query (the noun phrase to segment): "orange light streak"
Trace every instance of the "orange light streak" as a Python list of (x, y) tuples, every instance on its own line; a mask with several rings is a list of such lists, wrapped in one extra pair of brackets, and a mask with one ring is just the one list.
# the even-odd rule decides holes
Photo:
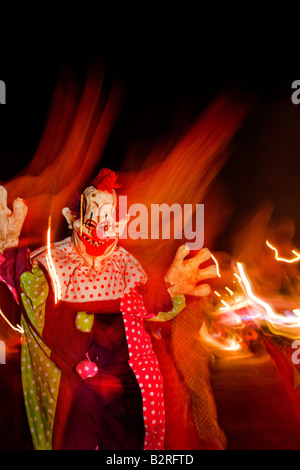
[(253, 293), (249, 280), (248, 280), (243, 267), (241, 263), (237, 263), (237, 267), (241, 278), (241, 284), (245, 287), (245, 292), (250, 302), (252, 302), (256, 307), (258, 306), (262, 308), (266, 315), (261, 314), (260, 317), (268, 323), (271, 330), (274, 334), (281, 334), (288, 337), (293, 338), (300, 338), (300, 319), (299, 312), (296, 308), (294, 311), (296, 318), (294, 319), (281, 315), (275, 312), (270, 305), (259, 298)]
[(82, 237), (82, 231), (83, 221), (82, 223), (83, 217), (83, 194), (81, 194), (80, 203), (80, 234)]
[(224, 338), (219, 335), (214, 334), (214, 335), (209, 334), (207, 327), (204, 322), (199, 332), (201, 339), (218, 355), (224, 353), (236, 352), (241, 350), (240, 340), (236, 340), (235, 338)]
[(21, 333), (25, 333), (24, 332), (23, 328), (19, 325), (17, 323), (16, 327), (12, 325), (3, 313), (1, 309), (0, 310), (0, 314), (1, 316), (12, 329)]
[(215, 257), (211, 254), (211, 257), (214, 261), (216, 265), (217, 272), (217, 276), (220, 277), (221, 277), (220, 270), (219, 271), (219, 266), (218, 262)]
[(49, 218), (49, 224), (47, 234), (47, 254), (46, 259), (51, 277), (53, 282), (54, 291), (55, 299), (55, 303), (57, 303), (61, 298), (61, 289), (59, 281), (54, 265), (51, 253), (51, 247), (50, 249), (51, 241), (50, 243), (51, 237), (51, 215)]
[(274, 247), (267, 241), (266, 242), (267, 246), (272, 249), (275, 253), (275, 257), (277, 261), (280, 261), (288, 263), (292, 263), (296, 262), (300, 260), (300, 254), (294, 250), (292, 250), (292, 253), (296, 255), (296, 258), (295, 258), (289, 260), (284, 258), (280, 258), (278, 254), (278, 250)]
[(227, 287), (224, 288), (231, 294), (229, 295), (233, 295), (233, 291)]
[[(223, 305), (224, 305), (226, 309), (230, 309), (230, 308), (229, 304), (222, 299), (221, 298), (221, 303), (223, 303)], [(222, 307), (219, 309), (224, 309)]]

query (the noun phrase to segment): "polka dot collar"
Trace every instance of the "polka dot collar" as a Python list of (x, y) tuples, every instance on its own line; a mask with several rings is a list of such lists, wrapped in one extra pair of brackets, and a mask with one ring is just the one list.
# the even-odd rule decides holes
[[(122, 247), (117, 247), (112, 255), (102, 267), (97, 271), (86, 266), (77, 251), (71, 237), (69, 237), (61, 241), (51, 245), (51, 254), (53, 263), (59, 283), (61, 292), (61, 300), (69, 302), (82, 302), (102, 300), (111, 300), (123, 298), (127, 294), (139, 284), (144, 284), (147, 280), (147, 276), (140, 264), (135, 258)], [(31, 262), (34, 264), (40, 264), (48, 271), (52, 284), (54, 282), (50, 272), (47, 260), (47, 247), (43, 247), (31, 253)]]

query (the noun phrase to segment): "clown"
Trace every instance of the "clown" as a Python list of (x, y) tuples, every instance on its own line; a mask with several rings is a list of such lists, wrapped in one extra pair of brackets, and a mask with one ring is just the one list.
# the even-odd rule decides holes
[(157, 312), (154, 292), (147, 293), (143, 288), (148, 285), (147, 275), (139, 262), (117, 243), (128, 220), (116, 221), (117, 196), (115, 190), (118, 186), (114, 172), (104, 169), (83, 193), (77, 209), (64, 208), (63, 213), (72, 232), (71, 236), (57, 243), (51, 243), (31, 253), (19, 244), (19, 236), (28, 209), (21, 198), (13, 202), (13, 214), (7, 207), (5, 188), (0, 187), (0, 275), (11, 291), (22, 309), (22, 327), (24, 331), (21, 360), (22, 379), (26, 409), (35, 449), (163, 450), (165, 429), (163, 381), (157, 358), (152, 349), (151, 339), (144, 326), (144, 321), (167, 321), (182, 311), (185, 306), (184, 295), (206, 296), (210, 291), (209, 285), (198, 282), (217, 276), (215, 264), (204, 269), (199, 269), (200, 264), (210, 259), (211, 255), (207, 249), (201, 249), (193, 259), (184, 259), (189, 251), (186, 245), (180, 247), (166, 276), (159, 295), (161, 306)]

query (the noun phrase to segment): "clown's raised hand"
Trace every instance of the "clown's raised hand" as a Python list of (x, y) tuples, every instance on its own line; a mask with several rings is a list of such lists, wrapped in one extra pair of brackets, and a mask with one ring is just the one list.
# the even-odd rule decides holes
[(165, 277), (165, 281), (169, 293), (173, 298), (177, 295), (189, 295), (199, 297), (203, 297), (209, 295), (211, 291), (209, 284), (201, 282), (205, 280), (217, 277), (217, 269), (215, 263), (202, 269), (199, 266), (211, 258), (211, 252), (206, 248), (202, 248), (193, 258), (185, 259), (190, 251), (189, 247), (186, 244), (179, 247), (172, 263)]
[(20, 233), (25, 219), (27, 214), (27, 206), (25, 202), (20, 198), (15, 199), (13, 203), (13, 212), (7, 206), (7, 193), (6, 189), (2, 186), (0, 186), (0, 253), (2, 254), (5, 249), (15, 247), (18, 245)]

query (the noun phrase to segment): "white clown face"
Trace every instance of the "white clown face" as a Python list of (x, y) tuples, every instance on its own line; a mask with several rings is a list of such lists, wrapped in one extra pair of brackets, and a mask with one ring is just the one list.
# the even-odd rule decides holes
[(75, 220), (69, 209), (65, 208), (63, 212), (69, 223), (69, 227), (73, 229), (73, 239), (78, 252), (83, 257), (105, 259), (112, 254), (117, 244), (119, 238), (127, 222), (128, 219), (116, 222), (116, 204), (117, 200), (115, 192), (111, 193), (105, 191), (97, 190), (95, 187), (91, 186), (84, 190), (81, 207), (81, 218)]

